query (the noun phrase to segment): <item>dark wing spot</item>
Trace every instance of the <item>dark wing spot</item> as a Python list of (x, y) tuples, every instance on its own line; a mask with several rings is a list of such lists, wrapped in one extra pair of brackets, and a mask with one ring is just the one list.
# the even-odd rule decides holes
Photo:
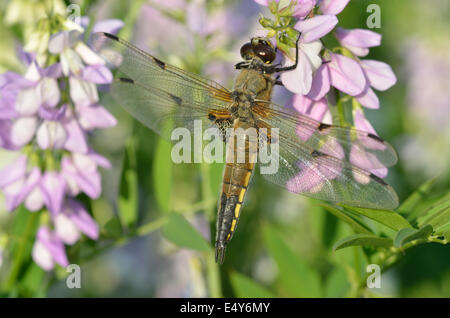
[(319, 131), (322, 131), (326, 129), (331, 127), (331, 125), (323, 123), (320, 123), (319, 127), (318, 128)]
[(372, 173), (371, 172), (370, 177), (371, 179), (385, 186), (388, 184), (384, 181), (384, 180), (377, 176)]
[(102, 32), (104, 36), (105, 36), (116, 41), (119, 41), (119, 38), (116, 36), (112, 34), (106, 32)]
[(182, 103), (182, 99), (181, 98), (176, 96), (172, 94), (169, 94), (170, 96), (175, 102), (176, 103), (179, 105), (183, 104)]
[(319, 151), (315, 150), (314, 149), (311, 153), (311, 156), (315, 158), (316, 157), (325, 156), (325, 154)]
[(368, 135), (368, 137), (373, 139), (382, 143), (385, 141), (376, 135), (371, 133), (368, 133), (367, 137)]
[(211, 121), (215, 121), (216, 117), (214, 114), (210, 113), (208, 115), (208, 119)]
[(165, 69), (165, 63), (158, 59), (154, 57), (153, 58), (156, 63), (157, 63), (160, 68)]
[(129, 78), (125, 78), (121, 77), (120, 76), (119, 81), (133, 84), (134, 82), (135, 81)]

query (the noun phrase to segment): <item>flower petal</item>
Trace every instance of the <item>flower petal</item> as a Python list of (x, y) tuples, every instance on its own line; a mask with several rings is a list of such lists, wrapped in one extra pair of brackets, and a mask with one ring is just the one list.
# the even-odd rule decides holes
[(32, 251), (32, 257), (35, 263), (40, 267), (46, 271), (51, 271), (54, 267), (54, 263), (52, 255), (49, 250), (42, 242), (38, 241), (36, 241), (33, 246)]
[(356, 96), (355, 97), (361, 105), (371, 109), (378, 109), (379, 107), (379, 100), (377, 96), (373, 90), (368, 86), (367, 87), (360, 95)]
[(118, 19), (106, 19), (108, 20), (97, 21), (93, 27), (92, 34), (98, 32), (106, 32), (111, 34), (115, 34), (124, 26), (124, 22)]
[(323, 0), (320, 5), (320, 7), (321, 11), (325, 14), (336, 15), (340, 13), (346, 6), (349, 2), (351, 0)]
[(386, 63), (374, 60), (361, 60), (360, 62), (367, 77), (371, 86), (376, 89), (383, 91), (388, 89), (396, 83), (397, 79), (390, 66)]
[(88, 66), (82, 70), (81, 76), (84, 80), (97, 84), (108, 84), (112, 82), (113, 78), (113, 76), (110, 70), (106, 67), (102, 65), (96, 65), (94, 66)]
[(326, 64), (329, 69), (330, 79), (331, 84), (336, 88), (352, 96), (356, 96), (362, 93), (366, 86), (366, 79), (362, 69), (358, 62), (348, 57), (339, 54), (335, 54), (331, 53), (331, 62)]
[(312, 84), (311, 89), (307, 95), (310, 98), (317, 101), (321, 99), (329, 92), (330, 88), (330, 76), (328, 67), (324, 64), (319, 67), (319, 68), (314, 74), (312, 80)]
[(105, 61), (85, 44), (79, 40), (74, 47), (74, 49), (86, 64), (91, 65), (105, 65)]
[(41, 103), (41, 97), (39, 88), (33, 87), (21, 90), (17, 96), (16, 104), (15, 109), (18, 114), (22, 116), (30, 116), (36, 114)]
[(71, 212), (69, 215), (69, 217), (74, 224), (76, 225), (79, 230), (92, 239), (96, 240), (99, 236), (99, 226), (91, 216), (86, 210), (82, 204), (74, 200), (70, 201), (71, 208)]
[(39, 91), (40, 89), (41, 102), (43, 106), (52, 107), (56, 106), (59, 102), (60, 98), (60, 92), (58, 84), (56, 80), (56, 79), (51, 78), (47, 77), (44, 77), (40, 82), (37, 88)]
[(29, 194), (25, 200), (24, 204), (27, 209), (28, 210), (32, 212), (38, 211), (43, 207), (44, 203), (44, 199), (41, 191), (39, 187), (35, 187)]
[(40, 189), (43, 195), (45, 203), (50, 212), (54, 215), (58, 214), (62, 209), (65, 194), (65, 190), (66, 186), (64, 178), (58, 173), (54, 171), (49, 171), (44, 174), (40, 184)]
[(41, 149), (59, 149), (63, 147), (67, 139), (67, 135), (66, 131), (61, 123), (57, 121), (44, 121), (39, 128), (37, 132), (37, 142)]
[(316, 3), (316, 0), (298, 0), (297, 4), (294, 6), (293, 11), (293, 16), (300, 19), (306, 17), (311, 11), (314, 7)]
[(73, 101), (76, 105), (83, 106), (88, 106), (94, 104), (98, 102), (98, 94), (97, 89), (94, 83), (88, 82), (87, 81), (72, 77), (69, 78), (70, 90), (70, 96)]
[(382, 36), (378, 33), (369, 30), (363, 29), (350, 29), (336, 28), (336, 36), (339, 41), (343, 46), (347, 46), (361, 48), (366, 48), (378, 46), (381, 44), (381, 40)]
[(11, 211), (15, 210), (39, 183), (41, 179), (41, 173), (39, 168), (35, 167), (28, 175), (25, 181), (21, 183), (20, 188), (16, 193), (8, 193), (9, 191), (5, 189), (6, 205), (8, 210)]
[(64, 127), (67, 134), (67, 138), (64, 145), (64, 148), (70, 151), (75, 152), (85, 153), (88, 151), (87, 140), (86, 134), (80, 126), (79, 122), (74, 118), (69, 118), (63, 122)]
[(116, 118), (112, 115), (103, 107), (99, 105), (93, 105), (95, 106), (81, 107), (78, 108), (78, 117), (80, 125), (86, 130), (91, 130), (97, 128), (106, 128), (114, 126), (117, 124)]
[(34, 247), (32, 252), (33, 260), (45, 270), (49, 270), (53, 268), (53, 260), (60, 265), (64, 267), (70, 265), (65, 252), (64, 246), (60, 238), (55, 233), (50, 231), (47, 226), (41, 226), (38, 231), (35, 246), (39, 241), (40, 245), (36, 248)]
[[(300, 43), (299, 50), (298, 63), (296, 69), (281, 73), (281, 79), (285, 87), (293, 93), (302, 94), (306, 94), (310, 91), (312, 82), (312, 72), (320, 66), (321, 60), (318, 55), (322, 46), (320, 41), (309, 43)], [(293, 65), (294, 62), (287, 58), (285, 58), (283, 65), (286, 66)], [(295, 49), (291, 49), (291, 53), (295, 51)]]
[[(296, 69), (290, 71), (282, 72), (281, 77), (282, 82), (286, 89), (294, 93), (301, 94), (307, 94), (311, 88), (312, 80), (312, 72), (313, 72), (311, 64), (306, 56), (303, 51), (299, 51), (299, 60)], [(284, 66), (288, 66), (288, 64), (284, 64)]]
[(333, 15), (318, 15), (308, 19), (298, 21), (294, 27), (297, 30), (301, 32), (301, 42), (307, 43), (315, 41), (319, 39), (329, 33), (335, 27), (339, 20)]
[(28, 143), (33, 137), (35, 133), (37, 126), (38, 121), (36, 117), (23, 117), (16, 120), (13, 124), (11, 131), (11, 142), (16, 146), (20, 147)]
[(62, 212), (56, 215), (53, 220), (55, 227), (55, 231), (61, 239), (65, 244), (72, 245), (78, 241), (81, 235), (77, 227), (67, 215), (67, 214), (71, 212), (66, 212), (67, 207)]
[[(353, 112), (354, 124), (356, 128), (356, 129), (370, 133), (378, 136), (378, 135), (370, 123), (365, 117), (361, 109), (357, 109)], [(372, 138), (364, 138), (364, 139), (360, 141), (364, 144), (364, 146), (371, 149), (384, 150), (386, 149), (386, 146), (382, 143), (375, 141), (374, 142)]]
[(25, 176), (27, 164), (27, 158), (25, 155), (21, 155), (21, 156), (17, 158), (15, 162), (7, 166), (1, 170), (0, 171), (0, 187), (3, 187)]

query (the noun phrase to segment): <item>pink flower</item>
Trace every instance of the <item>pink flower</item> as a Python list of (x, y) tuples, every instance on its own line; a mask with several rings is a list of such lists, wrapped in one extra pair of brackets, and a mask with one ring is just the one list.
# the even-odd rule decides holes
[(69, 262), (66, 255), (63, 243), (56, 233), (52, 232), (47, 226), (43, 226), (38, 229), (36, 240), (33, 247), (32, 252), (32, 257), (35, 262), (42, 268), (47, 271), (48, 271), (54, 268), (55, 264), (65, 267), (69, 265)]
[(355, 29), (349, 30), (341, 28), (336, 28), (336, 36), (340, 43), (354, 54), (358, 56), (366, 56), (369, 52), (369, 48), (372, 47), (379, 46), (381, 42), (381, 35), (375, 32), (369, 30), (361, 29)]
[(338, 54), (330, 53), (330, 61), (324, 64), (318, 69), (313, 78), (311, 90), (308, 95), (311, 99), (318, 100), (322, 99), (329, 91), (331, 85), (339, 90), (352, 96), (356, 96), (362, 94), (365, 90), (367, 86), (367, 81), (363, 71), (358, 62), (348, 57)]
[[(95, 240), (99, 234), (98, 226), (81, 204), (73, 200), (69, 195), (75, 195), (82, 191), (92, 198), (98, 198), (101, 192), (101, 177), (97, 166), (110, 167), (109, 161), (89, 150), (87, 139), (87, 130), (110, 127), (117, 123), (116, 119), (98, 103), (97, 85), (111, 83), (113, 77), (104, 60), (81, 41), (81, 33), (77, 31), (62, 31), (52, 35), (48, 42), (48, 50), (59, 63), (55, 63), (46, 68), (39, 67), (34, 54), (23, 54), (28, 64), (27, 71), (23, 77), (12, 72), (0, 74), (0, 147), (7, 149), (16, 150), (35, 140), (40, 149), (52, 149), (53, 160), (40, 160), (41, 167), (31, 167), (26, 156), (20, 156), (16, 162), (0, 171), (0, 188), (4, 193), (7, 210), (14, 211), (23, 201), (28, 211), (39, 211), (45, 206), (50, 212), (57, 233), (53, 233), (46, 226), (39, 230), (33, 250), (33, 258), (37, 264), (46, 270), (53, 269), (55, 262), (65, 267), (68, 263), (62, 241), (72, 245), (83, 233)], [(92, 30), (114, 33), (124, 25), (120, 20), (109, 20), (95, 25)], [(65, 91), (65, 98), (70, 97), (71, 101), (61, 104), (61, 89)], [(33, 147), (39, 157), (43, 152)], [(88, 23), (88, 19), (82, 18), (82, 23)], [(71, 152), (70, 156), (59, 149)], [(61, 171), (54, 169), (61, 166)]]
[(103, 167), (110, 167), (109, 163), (106, 159), (92, 152), (88, 154), (81, 154), (75, 153), (70, 157), (67, 156), (63, 157), (61, 165), (64, 177), (67, 182), (69, 191), (72, 196), (76, 196), (81, 192), (83, 192), (93, 199), (98, 198), (101, 192), (101, 177), (98, 168), (99, 165)]
[(384, 62), (373, 60), (361, 60), (360, 63), (369, 82), (372, 87), (378, 90), (383, 91), (388, 89), (396, 83), (397, 79), (390, 66)]
[(39, 183), (41, 178), (41, 174), (39, 169), (35, 167), (28, 171), (27, 166), (27, 158), (22, 155), (12, 164), (0, 171), (0, 188), (4, 191), (6, 207), (8, 211), (12, 211), (25, 200)]
[(82, 204), (75, 200), (69, 199), (65, 205), (61, 213), (54, 216), (55, 231), (64, 243), (71, 245), (78, 241), (82, 233), (83, 233), (92, 239), (98, 239), (99, 233), (99, 228), (97, 224), (86, 210)]
[(309, 43), (317, 40), (329, 33), (335, 27), (339, 20), (333, 15), (319, 15), (308, 19), (298, 21), (294, 27), (297, 30), (301, 32), (301, 41), (304, 43)]
[[(359, 167), (370, 171), (379, 177), (382, 178), (386, 177), (388, 170), (385, 166), (384, 169), (382, 163), (381, 163), (374, 153), (365, 150), (361, 147), (364, 146), (368, 150), (372, 149), (375, 150), (383, 150), (386, 148), (383, 144), (374, 141), (370, 138), (363, 138), (365, 139), (359, 140), (360, 146), (356, 147), (356, 145), (352, 146), (349, 158), (350, 162)], [(353, 114), (355, 127), (359, 130), (368, 132), (377, 136), (377, 133), (369, 122), (364, 116), (363, 112), (360, 109), (356, 109)], [(374, 169), (374, 167), (383, 167), (379, 168)]]
[(359, 103), (364, 106), (368, 108), (375, 109), (379, 108), (379, 100), (377, 96), (370, 86), (371, 86), (380, 90), (385, 90), (389, 88), (396, 83), (396, 77), (389, 65), (385, 63), (377, 61), (371, 60), (363, 60), (359, 61), (367, 80), (366, 87), (363, 92), (359, 96), (355, 96)]
[(328, 105), (327, 100), (323, 98), (317, 101), (314, 100), (305, 95), (298, 94), (294, 94), (290, 104), (300, 113), (307, 116), (312, 118), (318, 121), (322, 121), (328, 109)]
[(300, 19), (304, 18), (312, 11), (315, 6), (317, 1), (315, 0), (298, 0), (296, 5), (294, 8), (293, 16), (298, 18)]
[[(310, 43), (299, 43), (299, 49), (298, 64), (295, 70), (283, 72), (281, 75), (281, 79), (284, 86), (291, 92), (299, 94), (306, 94), (310, 91), (313, 77), (313, 73), (322, 63), (319, 53), (323, 45), (318, 41)], [(283, 66), (288, 66), (295, 63), (286, 57)], [(295, 49), (291, 49), (291, 54), (295, 55)]]
[(335, 15), (339, 14), (346, 6), (349, 2), (351, 0), (322, 0), (320, 4), (320, 9), (324, 14)]
[(106, 128), (114, 126), (117, 124), (116, 118), (106, 110), (103, 106), (97, 104), (86, 107), (77, 107), (78, 120), (80, 125), (83, 129), (88, 131), (92, 130), (96, 128)]
[(42, 193), (44, 200), (45, 204), (53, 216), (54, 215), (58, 214), (61, 210), (64, 202), (64, 198), (66, 193), (66, 184), (65, 180), (61, 174), (57, 172), (53, 171), (48, 171), (44, 173), (44, 174), (42, 179), (40, 183), (40, 189)]
[(45, 69), (41, 69), (36, 62), (32, 62), (28, 68), (24, 78), (33, 84), (26, 85), (18, 94), (15, 109), (18, 115), (23, 116), (30, 116), (35, 115), (41, 106), (51, 107), (55, 107), (58, 103), (60, 99), (60, 90), (56, 79), (61, 76), (61, 70), (58, 63), (52, 65)]

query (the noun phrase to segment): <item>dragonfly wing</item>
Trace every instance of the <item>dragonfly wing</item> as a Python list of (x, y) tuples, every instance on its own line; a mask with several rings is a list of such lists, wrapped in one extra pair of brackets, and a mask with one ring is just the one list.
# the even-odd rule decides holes
[(215, 82), (203, 78), (170, 65), (143, 51), (129, 43), (113, 35), (106, 33), (95, 33), (91, 39), (92, 46), (110, 65), (119, 69), (124, 75), (115, 80), (110, 87), (112, 96), (128, 111), (137, 119), (164, 137), (168, 137), (172, 128), (183, 127), (193, 131), (194, 120), (198, 119), (204, 124), (211, 126), (211, 118), (220, 117), (224, 119), (229, 117), (227, 110), (229, 105), (232, 101), (230, 92)]
[[(321, 148), (322, 152), (332, 156), (339, 157), (339, 153), (334, 152), (342, 148), (348, 156), (349, 161), (354, 165), (369, 171), (392, 166), (396, 163), (398, 159), (395, 151), (391, 145), (375, 135), (364, 131), (360, 131), (353, 128), (331, 125), (319, 122), (311, 118), (271, 102), (260, 102), (258, 101), (253, 109), (264, 120), (271, 123), (273, 127), (277, 127), (283, 130), (289, 134), (287, 137), (294, 142), (301, 142), (302, 145), (311, 149), (316, 149)], [(341, 148), (334, 148), (337, 143)]]
[[(277, 160), (279, 165), (277, 173), (262, 173), (266, 179), (285, 188), (291, 192), (301, 194), (322, 200), (362, 207), (380, 209), (394, 209), (398, 204), (398, 199), (394, 190), (380, 178), (369, 170), (382, 168), (381, 162), (363, 162), (366, 167), (359, 167), (350, 160), (350, 152), (355, 147), (350, 138), (353, 134), (356, 139), (360, 137), (362, 141), (355, 146), (366, 150), (363, 136), (367, 136), (366, 132), (323, 124), (285, 109), (272, 103), (270, 108), (266, 104), (260, 109), (254, 108), (257, 115), (257, 124), (259, 128), (278, 128), (278, 135), (274, 130), (271, 134), (272, 143), (278, 141), (278, 151), (271, 151), (272, 160)], [(375, 138), (371, 149), (376, 146), (383, 152), (390, 152), (392, 147), (380, 139)], [(303, 134), (308, 130), (308, 138)], [(304, 129), (305, 122), (308, 126), (307, 130)]]

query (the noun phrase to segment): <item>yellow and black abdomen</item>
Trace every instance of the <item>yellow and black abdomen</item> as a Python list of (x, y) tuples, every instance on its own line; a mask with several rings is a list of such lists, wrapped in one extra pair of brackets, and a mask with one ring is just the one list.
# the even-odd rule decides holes
[[(223, 263), (226, 246), (232, 237), (237, 227), (243, 202), (254, 168), (258, 148), (253, 145), (251, 139), (241, 135), (235, 138), (245, 138), (242, 143), (229, 141), (227, 144), (227, 162), (224, 171), (222, 190), (218, 212), (215, 247), (216, 251), (215, 257), (217, 262)], [(244, 162), (238, 162), (238, 152), (245, 153), (245, 158)]]

